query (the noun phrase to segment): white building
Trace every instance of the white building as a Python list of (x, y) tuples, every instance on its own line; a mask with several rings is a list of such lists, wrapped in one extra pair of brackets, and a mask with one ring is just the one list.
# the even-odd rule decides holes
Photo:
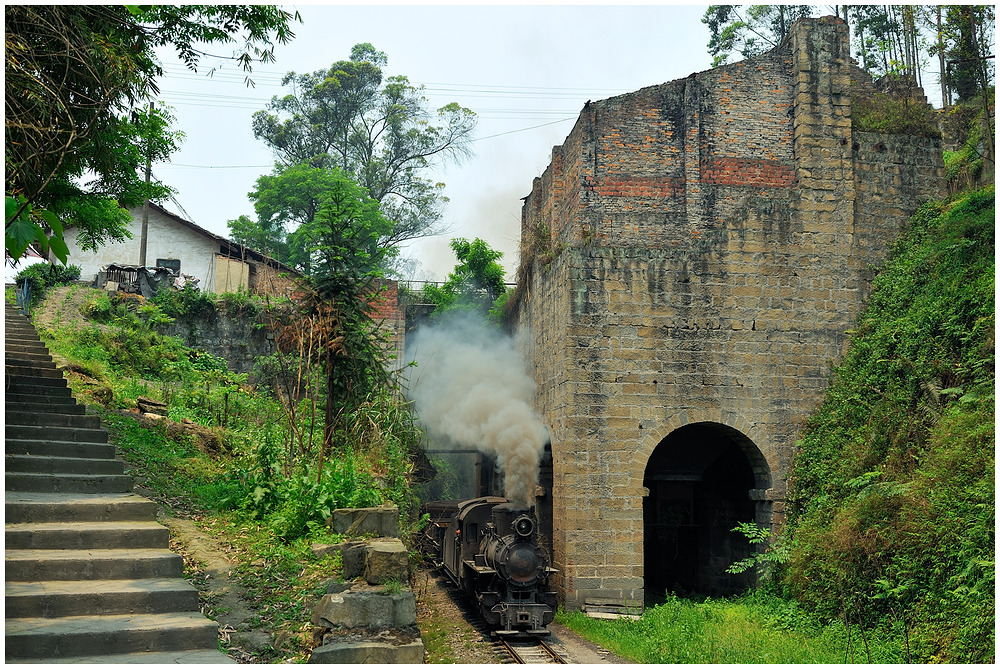
[[(147, 233), (146, 265), (167, 267), (198, 278), (200, 289), (214, 293), (235, 292), (239, 290), (275, 294), (284, 291), (288, 284), (288, 280), (282, 280), (280, 274), (295, 274), (292, 270), (275, 260), (211, 232), (151, 202), (149, 206)], [(93, 281), (102, 268), (110, 264), (139, 265), (142, 218), (142, 206), (130, 210), (131, 218), (130, 227), (131, 239), (106, 243), (95, 251), (83, 250), (77, 244), (78, 229), (74, 228), (66, 229), (64, 238), (70, 252), (67, 263), (81, 267), (80, 281)]]

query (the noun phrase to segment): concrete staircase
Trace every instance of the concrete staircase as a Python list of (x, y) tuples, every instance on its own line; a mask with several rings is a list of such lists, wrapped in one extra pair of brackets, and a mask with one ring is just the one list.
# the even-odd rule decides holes
[(132, 484), (98, 420), (73, 399), (65, 381), (28, 320), (7, 303), (5, 318), (5, 661), (9, 663), (233, 663), (218, 647), (218, 626), (199, 612), (197, 590), (182, 578), (182, 558), (168, 549), (168, 529), (155, 522), (156, 504), (132, 492)]

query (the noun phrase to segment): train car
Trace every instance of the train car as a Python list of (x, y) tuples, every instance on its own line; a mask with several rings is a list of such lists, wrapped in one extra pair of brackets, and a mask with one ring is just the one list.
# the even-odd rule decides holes
[(500, 497), (482, 497), (463, 501), (437, 502), (425, 505), (424, 510), (432, 518), (425, 532), (425, 549), (435, 556), (435, 563), (456, 585), (467, 593), (494, 634), (499, 636), (524, 637), (548, 635), (547, 626), (553, 619), (557, 603), (556, 593), (548, 588), (548, 578), (556, 570), (550, 567), (547, 554), (539, 544), (537, 522), (532, 510), (517, 506)]

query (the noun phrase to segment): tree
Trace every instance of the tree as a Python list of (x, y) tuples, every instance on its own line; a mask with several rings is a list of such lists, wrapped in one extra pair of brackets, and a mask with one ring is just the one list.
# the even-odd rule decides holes
[[(256, 223), (243, 216), (230, 223), (230, 231), (236, 241), (244, 241), (261, 252), (273, 254), (275, 258), (292, 266), (305, 275), (312, 275), (313, 254), (304, 242), (315, 230), (316, 219), (330, 193), (342, 187), (344, 179), (355, 183), (337, 167), (317, 167), (306, 164), (296, 164), (285, 167), (277, 165), (273, 174), (259, 176), (254, 190), (248, 196), (254, 204), (257, 215)], [(392, 226), (378, 228), (381, 247), (389, 248), (383, 237), (391, 234)], [(389, 260), (395, 253), (385, 253), (381, 256)]]
[(434, 312), (437, 315), (455, 309), (469, 310), (487, 313), (501, 297), (506, 294), (506, 287), (504, 283), (505, 271), (497, 261), (503, 256), (502, 252), (494, 250), (482, 239), (477, 238), (470, 242), (462, 237), (451, 240), (450, 245), (456, 256), (458, 263), (442, 286), (428, 285), (425, 289), (425, 298), (436, 305)]
[(369, 278), (379, 276), (387, 261), (398, 251), (394, 248), (383, 245), (381, 241), (394, 225), (381, 211), (378, 202), (368, 196), (368, 192), (337, 168), (322, 169), (309, 168), (326, 186), (318, 198), (319, 208), (311, 219), (302, 223), (289, 237), (295, 239), (290, 245), (299, 248), (306, 257), (302, 264), (310, 268), (311, 285), (322, 295), (335, 296), (348, 293)]
[(367, 190), (369, 196), (380, 203), (384, 215), (395, 222), (393, 230), (383, 238), (383, 244), (393, 246), (404, 241), (435, 233), (435, 226), (441, 218), (442, 185), (423, 176), (436, 158), (458, 160), (469, 154), (469, 140), (476, 123), (474, 113), (452, 102), (431, 115), (419, 90), (404, 76), (383, 77), (387, 56), (367, 43), (354, 46), (350, 60), (336, 62), (328, 69), (300, 75), (290, 71), (282, 81), (293, 89), (286, 97), (273, 97), (267, 109), (253, 114), (253, 134), (267, 144), (283, 166), (306, 164), (316, 168), (334, 166), (346, 173)]
[[(197, 44), (236, 42), (235, 34), (243, 38), (243, 52), (233, 57), (249, 73), (255, 61), (267, 62), (273, 59), (273, 41), (284, 43), (293, 36), (288, 26), (294, 15), (270, 6), (179, 6), (9, 5), (5, 7), (5, 162), (7, 178), (5, 190), (5, 244), (9, 255), (18, 259), (32, 242), (44, 252), (50, 249), (64, 262), (68, 251), (61, 237), (64, 224), (87, 224), (85, 239), (93, 245), (124, 236), (121, 208), (169, 191), (160, 183), (148, 187), (135, 177), (136, 168), (177, 140), (162, 112), (146, 112), (142, 97), (157, 92), (155, 78), (163, 73), (153, 50), (170, 44), (193, 70), (203, 53)], [(96, 175), (91, 183), (80, 185), (82, 175)]]
[(378, 297), (376, 282), (383, 268), (396, 249), (384, 246), (381, 241), (394, 224), (381, 212), (377, 201), (369, 197), (366, 190), (337, 168), (314, 168), (295, 166), (325, 186), (316, 199), (318, 206), (314, 214), (289, 235), (289, 245), (300, 253), (299, 264), (308, 267), (310, 272), (303, 282), (297, 303), (300, 321), (309, 322), (309, 328), (291, 327), (285, 329), (296, 336), (307, 330), (315, 343), (307, 348), (316, 352), (315, 360), (325, 370), (326, 384), (324, 431), (320, 462), (332, 451), (337, 431), (348, 421), (351, 408), (364, 400), (371, 390), (391, 386), (383, 361), (384, 352), (378, 341), (379, 333), (372, 320), (370, 302)]
[(706, 11), (701, 21), (710, 29), (709, 53), (714, 56), (713, 67), (725, 64), (735, 52), (745, 59), (779, 46), (793, 23), (798, 19), (810, 16), (815, 7), (806, 5), (758, 5), (754, 6), (712, 5)]
[(911, 75), (917, 83), (921, 83), (921, 75), (923, 40), (917, 27), (924, 24), (924, 8), (919, 6), (865, 5), (844, 6), (845, 17), (851, 28), (853, 40), (853, 50), (862, 67), (875, 77), (890, 75)]
[(237, 218), (227, 221), (227, 226), (232, 240), (242, 245), (256, 250), (266, 255), (287, 263), (288, 253), (284, 232), (279, 230), (264, 230), (258, 222), (245, 215), (241, 215)]
[(960, 5), (946, 7), (945, 30), (949, 44), (946, 50), (949, 84), (960, 100), (969, 100), (987, 91), (993, 79), (993, 68), (988, 59), (992, 54), (995, 8), (991, 6)]

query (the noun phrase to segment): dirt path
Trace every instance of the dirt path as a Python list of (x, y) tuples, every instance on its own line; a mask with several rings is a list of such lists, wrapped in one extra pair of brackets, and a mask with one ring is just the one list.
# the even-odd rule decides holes
[(203, 613), (218, 621), (225, 650), (230, 657), (241, 663), (274, 662), (273, 637), (268, 631), (254, 628), (253, 622), (257, 615), (244, 599), (245, 590), (231, 576), (233, 565), (208, 534), (198, 528), (193, 521), (169, 516), (161, 511), (157, 520), (169, 528), (171, 535), (171, 549), (181, 554), (184, 558), (187, 570), (196, 574), (194, 581), (200, 592)]

